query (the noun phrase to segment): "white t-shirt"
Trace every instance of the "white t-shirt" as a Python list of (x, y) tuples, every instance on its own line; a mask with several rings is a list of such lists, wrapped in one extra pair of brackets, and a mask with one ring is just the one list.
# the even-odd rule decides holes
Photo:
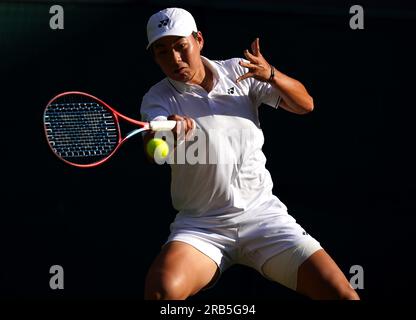
[[(201, 57), (204, 64), (214, 73), (214, 88), (208, 93), (198, 85), (192, 85), (165, 78), (150, 89), (143, 98), (141, 110), (142, 121), (162, 120), (173, 113), (193, 118), (197, 125), (197, 132), (202, 132), (207, 139), (195, 139), (194, 143), (204, 141), (208, 151), (204, 161), (193, 163), (188, 162), (171, 164), (171, 193), (173, 207), (179, 211), (178, 216), (224, 219), (234, 218), (246, 211), (274, 198), (282, 210), (286, 211), (286, 207), (272, 193), (273, 184), (269, 171), (265, 168), (266, 158), (262, 151), (264, 140), (258, 117), (258, 108), (262, 103), (277, 108), (281, 100), (278, 90), (267, 83), (250, 78), (237, 83), (236, 79), (248, 71), (238, 64), (242, 59), (237, 58), (221, 61), (211, 61), (204, 57)], [(192, 148), (192, 141), (187, 144), (185, 148)]]

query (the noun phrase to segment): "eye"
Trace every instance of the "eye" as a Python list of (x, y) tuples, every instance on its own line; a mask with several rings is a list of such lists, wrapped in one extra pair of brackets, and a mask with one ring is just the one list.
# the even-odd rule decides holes
[(186, 47), (186, 43), (181, 43), (177, 46), (181, 49), (187, 48)]

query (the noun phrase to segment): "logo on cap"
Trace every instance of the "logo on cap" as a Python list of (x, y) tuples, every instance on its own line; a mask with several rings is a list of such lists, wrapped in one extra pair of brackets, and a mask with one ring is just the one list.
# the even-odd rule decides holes
[(169, 18), (166, 19), (163, 20), (162, 19), (158, 25), (158, 28), (162, 28), (160, 27), (165, 26), (168, 24), (169, 20)]
[(149, 19), (147, 25), (147, 34), (148, 42), (147, 49), (156, 41), (162, 37), (167, 36), (172, 36), (187, 37), (193, 33), (191, 32), (198, 30), (194, 19), (192, 15), (187, 11), (183, 9), (179, 8), (167, 8), (152, 15)]

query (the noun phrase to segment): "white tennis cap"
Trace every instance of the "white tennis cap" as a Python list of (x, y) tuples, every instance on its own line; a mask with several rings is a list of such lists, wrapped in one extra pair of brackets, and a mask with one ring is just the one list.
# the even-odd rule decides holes
[(186, 37), (193, 33), (192, 32), (197, 31), (197, 27), (194, 19), (192, 15), (187, 11), (183, 9), (179, 8), (168, 8), (160, 11), (152, 15), (149, 19), (147, 25), (147, 33), (148, 41), (147, 50), (151, 44), (162, 37), (167, 36), (177, 36)]

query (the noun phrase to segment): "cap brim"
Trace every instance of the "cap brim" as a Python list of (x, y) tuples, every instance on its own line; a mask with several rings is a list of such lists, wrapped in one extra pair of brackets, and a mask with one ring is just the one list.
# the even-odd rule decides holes
[(183, 34), (180, 34), (177, 32), (173, 30), (169, 31), (160, 35), (158, 35), (149, 41), (149, 43), (146, 48), (147, 51), (153, 43), (161, 38), (165, 37), (166, 36), (172, 36), (187, 37), (192, 34), (193, 31), (190, 31), (189, 34), (186, 35), (182, 33)]

